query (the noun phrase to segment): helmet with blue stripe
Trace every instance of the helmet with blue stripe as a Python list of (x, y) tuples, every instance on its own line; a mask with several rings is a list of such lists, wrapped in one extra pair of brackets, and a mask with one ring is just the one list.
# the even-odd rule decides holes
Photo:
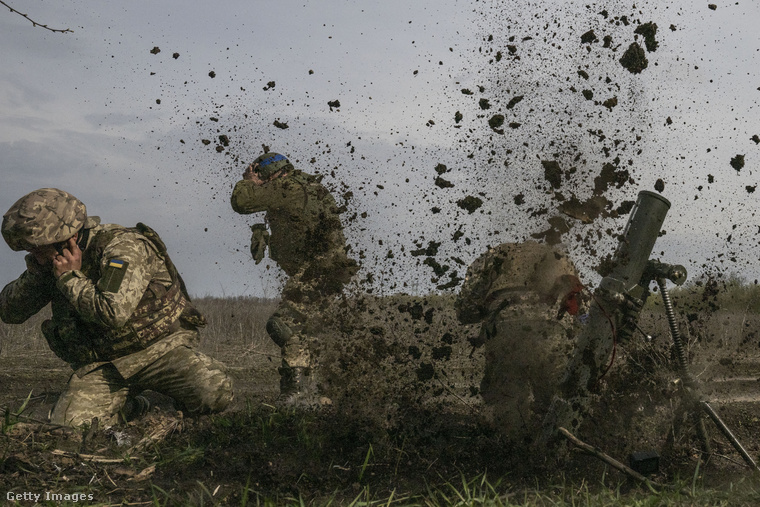
[(281, 171), (286, 172), (293, 170), (293, 166), (286, 157), (280, 154), (271, 152), (262, 155), (255, 159), (252, 164), (254, 173), (257, 173), (260, 178), (265, 181), (269, 180), (272, 176)]

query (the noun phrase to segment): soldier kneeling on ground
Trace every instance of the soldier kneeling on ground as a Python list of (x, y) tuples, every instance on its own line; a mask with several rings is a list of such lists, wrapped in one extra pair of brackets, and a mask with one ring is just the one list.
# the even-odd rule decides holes
[(142, 224), (130, 229), (114, 224), (100, 224), (99, 217), (87, 216), (85, 205), (69, 193), (53, 188), (43, 188), (30, 193), (15, 203), (3, 217), (2, 236), (13, 251), (27, 251), (25, 272), (0, 292), (0, 319), (9, 324), (21, 324), (51, 302), (52, 318), (43, 322), (42, 331), (54, 353), (69, 364), (74, 372), (52, 411), (51, 424), (79, 426), (97, 417), (103, 427), (141, 415), (148, 407), (146, 399), (138, 395), (147, 389), (172, 397), (179, 409), (191, 414), (217, 412), (226, 408), (233, 398), (231, 381), (224, 365), (198, 351), (199, 329), (206, 321), (192, 305), (182, 280), (166, 251), (165, 245), (153, 230)]
[(578, 311), (583, 302), (581, 296), (582, 287), (573, 264), (563, 252), (544, 244), (530, 241), (522, 243), (505, 243), (490, 249), (473, 262), (468, 269), (465, 281), (455, 303), (458, 319), (465, 324), (482, 323), (478, 343), (485, 346), (485, 372), (480, 386), (488, 420), (516, 442), (527, 441), (540, 425), (561, 378), (578, 329)]

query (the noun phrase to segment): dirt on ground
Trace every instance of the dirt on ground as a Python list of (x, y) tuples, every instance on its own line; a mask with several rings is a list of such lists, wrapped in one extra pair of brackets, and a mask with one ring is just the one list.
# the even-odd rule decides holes
[[(301, 498), (318, 503), (332, 499), (345, 504), (363, 493), (374, 498), (407, 497), (483, 475), (509, 490), (555, 484), (563, 480), (607, 483), (610, 487), (637, 488), (636, 483), (593, 457), (567, 445), (551, 453), (536, 448), (534, 439), (512, 442), (489, 417), (479, 392), (485, 358), (476, 325), (458, 325), (450, 297), (363, 297), (336, 303), (334, 313), (324, 315), (319, 377), (323, 391), (331, 396), (332, 404), (311, 412), (277, 410), (279, 350), (265, 338), (263, 324), (274, 305), (231, 300), (205, 302), (213, 307), (202, 349), (227, 363), (235, 382), (236, 400), (224, 414), (192, 418), (174, 410), (171, 400), (156, 393), (145, 393), (154, 405), (148, 415), (119, 427), (75, 430), (44, 425), (46, 415), (71, 373), (48, 349), (38, 334), (21, 343), (3, 328), (5, 341), (0, 358), (0, 403), (5, 413), (0, 438), (0, 481), (3, 491), (93, 495), (93, 503), (215, 501), (240, 505), (247, 498)], [(750, 475), (744, 461), (709, 419), (705, 419), (713, 454), (705, 464), (678, 376), (665, 318), (657, 306), (643, 314), (640, 326), (655, 338), (648, 342), (641, 337), (617, 346), (612, 368), (599, 383), (595, 410), (576, 436), (626, 464), (631, 453), (655, 451), (660, 465), (648, 478), (664, 484), (697, 474), (705, 484), (721, 485)], [(758, 325), (756, 315), (716, 311), (710, 319), (683, 324), (690, 360), (707, 398), (752, 457), (760, 455), (757, 381), (760, 371), (757, 337), (747, 332)], [(237, 327), (244, 331), (237, 335), (229, 331)], [(260, 326), (251, 331), (242, 325)]]

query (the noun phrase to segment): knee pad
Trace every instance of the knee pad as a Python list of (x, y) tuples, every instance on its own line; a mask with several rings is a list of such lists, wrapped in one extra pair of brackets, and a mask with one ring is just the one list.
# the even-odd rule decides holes
[(294, 334), (291, 328), (278, 316), (274, 315), (267, 320), (266, 329), (270, 337), (278, 346), (283, 347)]

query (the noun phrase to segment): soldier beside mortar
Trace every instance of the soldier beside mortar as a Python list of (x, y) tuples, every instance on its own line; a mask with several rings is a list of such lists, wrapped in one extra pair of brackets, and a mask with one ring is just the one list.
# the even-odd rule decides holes
[(458, 319), (464, 324), (482, 323), (478, 343), (485, 346), (485, 369), (480, 388), (487, 418), (515, 442), (522, 442), (531, 437), (549, 405), (575, 341), (579, 328), (577, 316), (584, 303), (576, 268), (565, 253), (556, 248), (532, 241), (519, 243), (505, 243), (489, 249), (469, 266), (464, 283), (455, 303)]

